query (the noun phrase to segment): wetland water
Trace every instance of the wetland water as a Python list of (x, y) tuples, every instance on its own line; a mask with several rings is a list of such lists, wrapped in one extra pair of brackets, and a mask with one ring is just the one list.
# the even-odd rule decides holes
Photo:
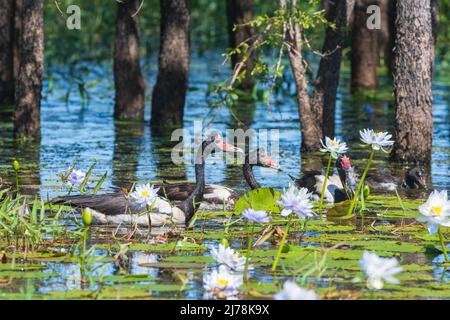
[[(364, 233), (359, 232), (361, 221), (333, 222), (315, 220), (309, 223), (305, 234), (294, 228), (289, 237), (290, 251), (284, 255), (280, 264), (286, 269), (275, 279), (269, 270), (277, 249), (273, 241), (264, 242), (254, 254), (252, 277), (255, 290), (268, 296), (276, 292), (287, 275), (303, 275), (307, 268), (324, 257), (327, 268), (321, 278), (307, 277), (308, 282), (325, 298), (450, 298), (450, 285), (445, 282), (450, 276), (444, 272), (443, 255), (434, 248), (437, 238), (428, 235), (425, 228), (411, 219), (417, 216), (416, 208), (428, 194), (402, 193), (407, 209), (402, 211), (394, 195), (376, 196), (368, 199), (369, 212)], [(0, 176), (7, 181), (13, 182), (12, 159), (17, 158), (22, 165), (21, 182), (28, 194), (38, 194), (44, 198), (66, 194), (56, 173), (65, 171), (75, 160), (79, 169), (87, 170), (93, 161), (97, 161), (94, 173), (100, 175), (108, 171), (101, 193), (117, 187), (130, 187), (133, 181), (168, 180), (194, 180), (193, 165), (172, 165), (170, 157), (172, 145), (153, 135), (148, 124), (150, 111), (147, 106), (145, 124), (113, 122), (114, 94), (112, 76), (107, 65), (86, 65), (85, 82), (96, 81), (96, 85), (88, 89), (89, 100), (84, 107), (75, 83), (68, 82), (66, 72), (53, 67), (48, 72), (54, 80), (45, 82), (42, 110), (42, 137), (39, 144), (12, 141), (12, 129), (7, 111), (0, 115)], [(111, 252), (117, 252), (116, 241), (107, 240), (112, 230), (92, 229), (90, 242), (98, 244), (95, 254), (104, 260), (96, 263), (103, 266), (92, 273), (95, 281), (81, 286), (79, 264), (63, 252), (60, 248), (70, 249), (69, 242), (57, 244), (45, 252), (30, 254), (25, 262), (19, 252), (14, 265), (0, 263), (0, 298), (7, 298), (151, 298), (166, 297), (195, 299), (203, 297), (202, 274), (215, 267), (207, 249), (217, 245), (223, 234), (224, 213), (200, 213), (193, 230), (169, 235), (168, 245), (164, 235), (154, 238), (151, 244), (135, 242), (130, 247), (129, 276), (121, 275), (118, 268), (111, 259)], [(284, 92), (273, 97), (270, 112), (262, 101), (237, 107), (242, 121), (255, 129), (279, 129), (279, 154), (273, 154), (287, 173), (298, 176), (302, 170), (320, 168), (320, 162), (325, 163), (325, 157), (316, 154), (303, 159), (300, 152), (300, 133), (297, 107), (292, 95), (295, 87), (284, 86)], [(360, 173), (369, 153), (351, 147), (358, 142), (358, 131), (366, 127), (393, 132), (393, 104), (389, 100), (391, 93), (380, 93), (379, 97), (361, 102), (351, 98), (348, 93), (348, 73), (344, 73), (338, 97), (336, 116), (336, 135), (343, 138), (350, 147), (350, 155)], [(450, 189), (450, 87), (448, 76), (438, 73), (433, 84), (434, 141), (431, 167), (425, 168), (430, 189)], [(192, 60), (190, 86), (186, 102), (184, 127), (192, 133), (194, 120), (209, 121), (204, 116), (211, 113), (204, 96), (211, 82), (223, 78), (228, 66), (217, 69), (221, 62), (220, 54), (209, 54)], [(385, 291), (373, 295), (363, 289), (365, 283), (356, 281), (361, 276), (357, 263), (365, 248), (384, 256), (397, 256), (405, 270), (400, 278), (402, 285), (389, 285)], [(246, 187), (239, 167), (220, 162), (206, 167), (206, 183), (222, 184), (243, 192)], [(267, 169), (255, 169), (255, 174), (261, 185), (281, 189), (288, 186), (290, 178), (282, 173), (274, 173)], [(215, 129), (223, 130), (236, 127), (236, 122), (227, 109), (221, 109), (212, 124)], [(377, 154), (372, 171), (401, 175), (404, 169), (387, 163), (387, 157)], [(232, 228), (230, 244), (237, 249), (246, 249), (246, 232), (244, 225), (238, 223)], [(150, 97), (156, 71), (147, 69), (145, 74), (151, 74), (147, 96)], [(319, 248), (337, 245), (341, 247), (326, 253)], [(64, 98), (71, 85), (72, 89), (67, 103)], [(179, 280), (187, 278), (186, 285), (182, 286)], [(3, 285), (11, 280), (14, 285)], [(283, 220), (278, 219), (279, 225), (284, 225)]]

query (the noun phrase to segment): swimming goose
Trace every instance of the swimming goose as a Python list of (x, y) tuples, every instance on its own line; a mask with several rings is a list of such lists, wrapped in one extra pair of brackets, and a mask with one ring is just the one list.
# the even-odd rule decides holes
[[(222, 210), (226, 205), (226, 209), (233, 210), (235, 201), (240, 197), (238, 193), (232, 189), (221, 185), (207, 185), (206, 184), (202, 202), (199, 209), (202, 210)], [(258, 149), (247, 154), (243, 166), (243, 174), (247, 183), (251, 189), (261, 188), (253, 173), (253, 167), (257, 166), (269, 168), (277, 170), (281, 170), (281, 168), (276, 161), (271, 158), (263, 147)], [(168, 183), (156, 186), (160, 187), (158, 194), (165, 197), (170, 200), (175, 201), (184, 201), (193, 190), (196, 184), (189, 182), (186, 183)], [(242, 152), (242, 150), (231, 146), (221, 148), (223, 151), (232, 152)]]
[(214, 145), (220, 150), (232, 148), (217, 135), (213, 135), (203, 141), (201, 148), (197, 151), (195, 167), (196, 183), (194, 189), (185, 200), (174, 206), (167, 200), (157, 196), (153, 204), (150, 214), (146, 214), (147, 207), (138, 205), (135, 199), (129, 197), (124, 193), (116, 193), (97, 195), (80, 195), (59, 197), (52, 200), (52, 204), (69, 204), (78, 208), (90, 208), (93, 212), (93, 224), (110, 225), (118, 225), (124, 223), (131, 223), (143, 226), (162, 226), (168, 224), (174, 224), (179, 225), (188, 224), (195, 213), (198, 209), (205, 190), (205, 180), (204, 173), (205, 161), (207, 157), (211, 152), (211, 147)]
[[(340, 202), (347, 199), (354, 188), (355, 180), (355, 174), (353, 169), (350, 164), (350, 159), (345, 156), (340, 156), (336, 161), (335, 166), (338, 172), (338, 175), (334, 175), (328, 176), (324, 197), (324, 203), (330, 203)], [(311, 200), (319, 201), (320, 199), (325, 179), (325, 175), (317, 170), (306, 171), (300, 178), (297, 178), (290, 176), (294, 183), (298, 188), (307, 188), (312, 194)]]

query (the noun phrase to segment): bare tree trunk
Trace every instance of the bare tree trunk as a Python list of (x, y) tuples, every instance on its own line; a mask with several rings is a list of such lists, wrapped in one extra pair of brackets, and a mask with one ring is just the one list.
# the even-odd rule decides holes
[[(316, 151), (320, 146), (319, 142), (322, 136), (322, 129), (318, 114), (313, 110), (308, 92), (308, 83), (306, 77), (306, 70), (302, 55), (303, 41), (301, 35), (301, 26), (297, 23), (290, 21), (290, 23), (285, 26), (287, 47), (288, 52), (293, 75), (296, 84), (297, 98), (297, 102), (299, 110), (302, 138), (302, 151)], [(286, 1), (279, 0), (280, 7), (286, 8)], [(294, 7), (298, 1), (295, 0), (291, 0), (290, 5)]]
[(415, 160), (429, 162), (431, 157), (433, 125), (432, 118), (432, 75), (434, 52), (433, 33), (430, 0), (409, 0), (407, 1), (397, 1), (396, 20), (396, 28), (394, 82), (394, 89), (396, 106), (395, 129), (395, 144), (391, 155), (394, 160), (407, 162)]
[(16, 137), (26, 136), (29, 137), (40, 137), (40, 110), (41, 94), (44, 65), (44, 41), (43, 18), (43, 0), (23, 0), (21, 13), (22, 25), (22, 30), (20, 38), (20, 64), (15, 96), (16, 108), (14, 116), (14, 133)]
[(354, 0), (333, 1), (329, 0), (326, 3), (326, 17), (328, 21), (335, 22), (336, 29), (327, 28), (322, 52), (323, 56), (320, 61), (318, 72), (314, 85), (314, 91), (312, 99), (312, 108), (317, 115), (317, 119), (322, 119), (322, 136), (326, 136), (333, 137), (335, 129), (335, 115), (336, 95), (339, 83), (340, 70), (342, 59), (342, 53), (347, 37), (347, 28), (349, 24), (354, 5)]
[(376, 87), (378, 83), (377, 70), (380, 60), (379, 31), (380, 30), (367, 28), (367, 21), (369, 17), (367, 13), (367, 8), (371, 5), (376, 5), (381, 7), (381, 0), (356, 0), (354, 10), (354, 16), (352, 32), (351, 70), (351, 86), (353, 93), (359, 89), (372, 89)]
[(152, 104), (152, 116), (151, 123), (153, 127), (163, 127), (178, 126), (182, 124), (183, 118), (185, 99), (188, 83), (190, 56), (190, 0), (160, 0), (161, 16), (161, 32), (160, 43), (159, 66), (157, 81), (153, 89)]
[(432, 24), (432, 28), (434, 44), (436, 45), (437, 41), (437, 37), (438, 29), (440, 24), (439, 15), (439, 0), (431, 0), (431, 6)]
[[(228, 24), (229, 47), (234, 49), (239, 45), (244, 42), (248, 44), (251, 47), (253, 43), (254, 29), (248, 25), (242, 25), (253, 19), (253, 0), (226, 0), (226, 4)], [(239, 54), (236, 54), (231, 57), (232, 69), (234, 70), (238, 64), (243, 63), (246, 65), (242, 68), (246, 73), (245, 79), (239, 84), (239, 88), (243, 90), (252, 90), (255, 84), (254, 80), (251, 76), (251, 73), (254, 67), (254, 54), (252, 53), (245, 62), (243, 58), (244, 57), (243, 52)]]
[(387, 68), (390, 75), (393, 73), (393, 53), (395, 38), (395, 0), (381, 0), (381, 29), (379, 33), (379, 45), (380, 49), (383, 53), (383, 58), (385, 67)]
[(13, 62), (14, 24), (14, 0), (0, 0), (0, 104), (5, 103), (12, 103), (14, 100), (14, 66)]
[(14, 79), (17, 79), (18, 77), (20, 62), (20, 41), (22, 26), (21, 11), (22, 13), (22, 4), (23, 0), (14, 0), (14, 6), (15, 4), (14, 13), (14, 33), (13, 38), (14, 36), (13, 47), (14, 70)]
[(143, 119), (144, 115), (145, 99), (145, 92), (146, 84), (141, 72), (140, 64), (139, 45), (139, 21), (137, 13), (141, 0), (127, 0), (117, 3), (116, 38), (115, 36), (114, 59), (115, 100), (115, 118), (130, 119)]

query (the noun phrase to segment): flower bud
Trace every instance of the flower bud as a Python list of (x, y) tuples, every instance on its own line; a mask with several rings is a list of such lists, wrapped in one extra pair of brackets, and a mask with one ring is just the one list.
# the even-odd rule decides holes
[(14, 171), (17, 171), (15, 172), (19, 171), (20, 167), (20, 166), (19, 162), (15, 159), (13, 162), (13, 167)]
[(221, 243), (224, 247), (228, 247), (229, 245), (228, 240), (226, 238), (222, 238), (224, 239), (221, 239)]
[(82, 212), (82, 220), (85, 226), (87, 227), (91, 225), (93, 220), (93, 213), (91, 209), (89, 208), (84, 208)]
[(364, 197), (365, 199), (369, 197), (370, 193), (370, 187), (368, 185), (364, 185), (363, 191)]

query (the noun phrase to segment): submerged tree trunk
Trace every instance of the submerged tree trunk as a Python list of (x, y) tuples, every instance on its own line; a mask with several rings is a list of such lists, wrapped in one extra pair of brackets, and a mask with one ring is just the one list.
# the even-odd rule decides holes
[(14, 34), (14, 0), (0, 0), (0, 104), (7, 103), (12, 103), (14, 100), (14, 60), (13, 56)]
[(392, 75), (393, 71), (393, 53), (395, 38), (395, 0), (381, 0), (381, 29), (379, 33), (379, 46), (382, 53), (383, 51), (383, 58), (384, 64), (388, 71), (389, 75)]
[(151, 123), (153, 127), (165, 128), (172, 126), (177, 126), (182, 125), (186, 92), (188, 87), (188, 82), (190, 55), (190, 0), (160, 0), (161, 20), (160, 52), (159, 57), (159, 67), (157, 81), (153, 89), (152, 102), (152, 116)]
[[(308, 92), (308, 83), (306, 77), (306, 70), (302, 54), (303, 42), (301, 36), (301, 26), (297, 23), (291, 23), (287, 28), (287, 35), (286, 40), (289, 44), (288, 48), (288, 52), (293, 75), (296, 84), (297, 94), (297, 100), (301, 125), (302, 141), (302, 151), (316, 151), (320, 146), (319, 142), (322, 136), (321, 120), (319, 119), (320, 113), (313, 109)], [(295, 5), (296, 0), (292, 0), (292, 5)]]
[(317, 119), (322, 121), (322, 136), (326, 136), (333, 137), (335, 129), (335, 114), (336, 96), (339, 83), (340, 70), (342, 59), (342, 53), (347, 37), (347, 30), (354, 5), (354, 0), (345, 0), (341, 1), (326, 1), (326, 17), (328, 21), (335, 22), (336, 29), (327, 28), (322, 52), (323, 56), (320, 61), (318, 72), (314, 85), (314, 91), (312, 99), (312, 109), (317, 113)]
[(43, 18), (43, 0), (23, 0), (21, 13), (22, 25), (22, 30), (20, 38), (20, 64), (17, 82), (15, 99), (16, 107), (14, 118), (14, 133), (16, 137), (26, 136), (29, 137), (40, 137), (40, 110), (41, 94), (44, 64), (44, 41)]
[(20, 39), (22, 27), (22, 20), (21, 16), (22, 8), (22, 4), (23, 0), (14, 0), (14, 31), (13, 38), (14, 36), (13, 45), (13, 49), (14, 71), (14, 79), (16, 80), (18, 77), (20, 62)]
[[(233, 49), (245, 42), (250, 48), (253, 43), (254, 29), (248, 25), (243, 25), (253, 19), (253, 0), (226, 0), (227, 17), (228, 25), (229, 47)], [(254, 67), (254, 56), (253, 52), (244, 62), (244, 55), (242, 53), (238, 54), (232, 55), (231, 59), (232, 69), (235, 70), (239, 63), (244, 63), (243, 69), (246, 73), (246, 76), (243, 81), (239, 84), (239, 88), (243, 90), (252, 90), (255, 84), (254, 80), (251, 76), (251, 73)], [(246, 47), (245, 45), (242, 49)]]
[(431, 8), (432, 24), (432, 28), (434, 45), (436, 45), (437, 41), (437, 36), (440, 23), (439, 12), (439, 0), (431, 0)]
[(395, 125), (395, 144), (391, 155), (394, 160), (408, 162), (415, 160), (427, 162), (431, 161), (432, 135), (433, 131), (432, 112), (432, 75), (434, 52), (433, 33), (430, 0), (410, 0), (406, 1), (397, 1), (396, 20), (396, 33), (394, 67), (394, 88), (396, 108)]
[(371, 5), (376, 5), (380, 7), (382, 0), (355, 0), (352, 34), (351, 68), (351, 86), (353, 93), (359, 89), (372, 89), (376, 87), (378, 83), (377, 70), (380, 60), (380, 47), (379, 38), (380, 30), (376, 29), (369, 29), (367, 26), (367, 22), (370, 15), (367, 12), (367, 8)]
[(137, 13), (141, 0), (127, 0), (117, 3), (116, 38), (115, 36), (114, 59), (115, 100), (115, 118), (130, 119), (143, 119), (144, 115), (145, 97), (145, 92), (146, 84), (141, 72), (140, 64), (139, 45), (139, 22)]
[[(302, 54), (303, 42), (301, 32), (301, 26), (293, 21), (286, 25), (286, 40), (289, 44), (287, 48), (289, 55), (292, 70), (297, 90), (297, 101), (299, 109), (302, 135), (302, 151), (316, 151), (320, 149), (320, 141), (324, 135), (333, 136), (334, 132), (335, 112), (335, 102), (337, 89), (339, 82), (339, 76), (342, 57), (342, 49), (345, 43), (346, 37), (346, 27), (349, 23), (349, 19), (355, 2), (351, 0), (335, 2), (331, 1), (327, 2), (327, 19), (331, 21), (336, 20), (336, 30), (327, 29), (323, 48), (323, 56), (321, 59), (316, 79), (314, 84), (315, 90), (311, 99), (308, 93), (308, 82), (306, 76), (306, 70)], [(281, 7), (286, 7), (286, 0), (279, 1)], [(295, 6), (297, 2), (296, 0), (290, 1), (291, 6)]]

